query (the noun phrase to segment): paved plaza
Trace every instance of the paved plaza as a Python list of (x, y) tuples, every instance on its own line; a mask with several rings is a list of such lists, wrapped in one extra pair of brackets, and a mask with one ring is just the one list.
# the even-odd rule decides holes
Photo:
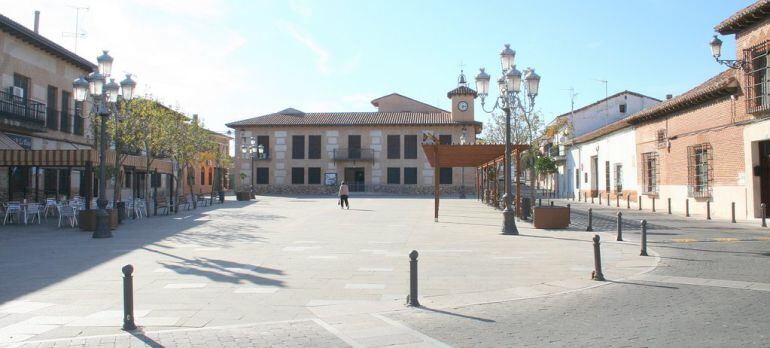
[[(120, 342), (143, 344), (177, 345), (198, 334), (227, 346), (222, 337), (259, 340), (261, 345), (306, 344), (328, 346), (346, 345), (371, 346), (401, 344), (436, 345), (441, 343), (388, 317), (388, 313), (416, 310), (404, 305), (408, 288), (408, 252), (419, 251), (421, 310), (450, 315), (453, 307), (549, 296), (607, 284), (589, 280), (593, 265), (591, 233), (576, 231), (538, 231), (520, 223), (521, 236), (504, 236), (499, 233), (500, 213), (474, 200), (442, 199), (440, 222), (432, 222), (432, 198), (353, 197), (351, 210), (340, 210), (334, 198), (259, 197), (258, 202), (234, 202), (182, 212), (176, 215), (127, 221), (110, 240), (92, 240), (89, 233), (52, 226), (5, 226), (0, 234), (0, 297), (0, 342), (6, 344), (46, 345), (71, 344), (73, 336), (91, 345)], [(639, 245), (629, 242), (616, 242), (610, 233), (601, 233), (604, 271), (608, 279), (624, 279), (650, 271), (659, 259), (639, 257)], [(122, 305), (122, 265), (135, 266), (135, 317), (145, 336), (120, 332)], [(264, 338), (257, 331), (271, 333)]]

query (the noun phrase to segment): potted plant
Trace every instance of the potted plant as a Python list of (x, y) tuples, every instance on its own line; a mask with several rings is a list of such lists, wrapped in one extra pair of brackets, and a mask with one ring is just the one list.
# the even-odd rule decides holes
[[(241, 185), (237, 191), (236, 192), (236, 199), (239, 201), (247, 201), (251, 199), (251, 191), (247, 185)], [(242, 183), (246, 178), (248, 176), (244, 173), (240, 173), (240, 178)]]

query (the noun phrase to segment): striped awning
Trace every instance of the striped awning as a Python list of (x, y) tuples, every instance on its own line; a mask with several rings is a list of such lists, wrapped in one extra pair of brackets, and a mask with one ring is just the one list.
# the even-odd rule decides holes
[(23, 148), (4, 133), (0, 132), (0, 149), (2, 149), (23, 150)]
[[(87, 162), (91, 162), (93, 166), (97, 166), (99, 158), (97, 150), (29, 150), (7, 149), (0, 149), (0, 166), (27, 166), (50, 167), (85, 167)], [(171, 174), (173, 167), (171, 161), (163, 159), (155, 159), (150, 166), (150, 171), (156, 170), (160, 173)], [(146, 159), (142, 156), (129, 155), (123, 160), (123, 165), (134, 167), (139, 170), (146, 170)], [(106, 165), (114, 165), (115, 161), (115, 156), (114, 151), (108, 151), (106, 155)]]

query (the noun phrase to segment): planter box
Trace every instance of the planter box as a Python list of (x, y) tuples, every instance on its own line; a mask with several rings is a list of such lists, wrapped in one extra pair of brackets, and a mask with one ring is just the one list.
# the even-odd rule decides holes
[(536, 229), (561, 229), (568, 228), (570, 220), (569, 213), (570, 215), (569, 209), (565, 207), (555, 206), (543, 206), (539, 207), (534, 207), (533, 224)]
[[(91, 210), (84, 210), (79, 212), (78, 221), (79, 226), (81, 230), (88, 231), (96, 231), (96, 208)], [(109, 221), (110, 229), (113, 230), (118, 227), (118, 211), (113, 209), (107, 209), (109, 216)]]
[(250, 192), (236, 192), (236, 197), (237, 201), (248, 201), (252, 198), (249, 196), (251, 196)]

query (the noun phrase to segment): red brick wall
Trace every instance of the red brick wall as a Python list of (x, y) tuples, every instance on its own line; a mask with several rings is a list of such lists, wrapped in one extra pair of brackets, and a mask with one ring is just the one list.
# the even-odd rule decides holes
[[(659, 169), (658, 185), (688, 185), (688, 146), (709, 143), (712, 149), (713, 185), (738, 185), (738, 174), (744, 171), (743, 126), (736, 125), (736, 121), (744, 119), (742, 97), (734, 101), (728, 96), (651, 121), (638, 125), (636, 129), (638, 176), (639, 185), (643, 188), (644, 178), (642, 159), (645, 152), (656, 152), (658, 156)], [(670, 141), (670, 148), (657, 148), (657, 134), (659, 129), (666, 129)]]

